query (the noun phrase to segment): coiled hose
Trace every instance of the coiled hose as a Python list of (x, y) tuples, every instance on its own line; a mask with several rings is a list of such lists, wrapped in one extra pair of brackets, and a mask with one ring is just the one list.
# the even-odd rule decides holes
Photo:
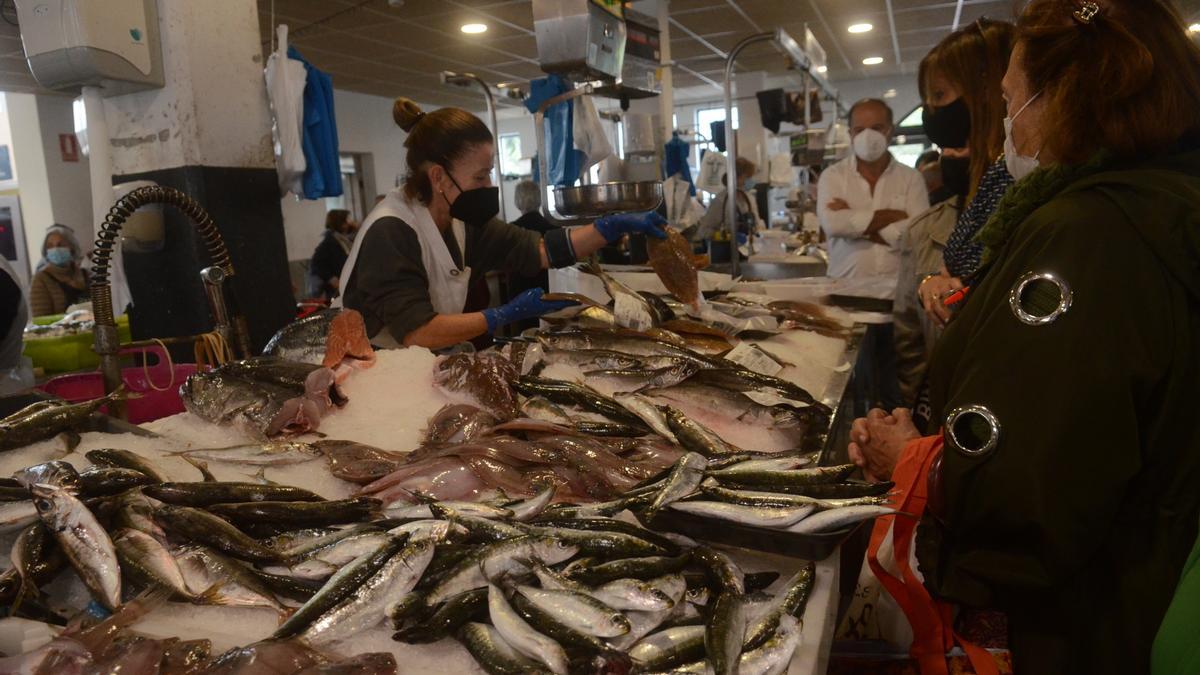
[(110, 268), (113, 249), (119, 237), (121, 228), (130, 216), (141, 207), (152, 204), (162, 204), (174, 206), (186, 215), (193, 223), (204, 241), (214, 265), (222, 268), (228, 278), (234, 275), (232, 263), (227, 249), (213, 219), (199, 203), (179, 190), (163, 186), (146, 186), (134, 190), (117, 201), (110, 210), (101, 226), (95, 244), (91, 282), (91, 294), (96, 325), (115, 326), (112, 303)]

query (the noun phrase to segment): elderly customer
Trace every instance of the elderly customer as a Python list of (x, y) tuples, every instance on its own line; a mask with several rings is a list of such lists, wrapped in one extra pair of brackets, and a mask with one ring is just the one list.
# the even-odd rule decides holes
[(522, 180), (515, 186), (514, 197), (517, 208), (522, 214), (513, 224), (528, 230), (543, 234), (560, 227), (549, 222), (540, 212), (542, 196), (539, 184), (531, 180)]
[[(941, 600), (1006, 611), (1016, 673), (1144, 673), (1150, 669), (1151, 647), (1196, 537), (1200, 500), (1200, 430), (1195, 418), (1200, 391), (1200, 48), (1190, 40), (1180, 15), (1166, 0), (1032, 0), (1017, 22), (1017, 41), (1003, 85), (1008, 112), (1007, 161), (1016, 182), (978, 237), (985, 247), (982, 272), (936, 349), (929, 370), (933, 414), (944, 435), (921, 438), (904, 410), (876, 411), (854, 423), (850, 453), (872, 478), (896, 480), (904, 510), (921, 511), (921, 493), (928, 491), (928, 508), (917, 532), (917, 555), (926, 588)], [(938, 619), (913, 620), (918, 636), (937, 638)], [(905, 521), (896, 517), (897, 538)]]
[(56, 224), (48, 229), (42, 245), (43, 261), (30, 284), (30, 310), (33, 316), (41, 316), (63, 314), (70, 305), (89, 300), (89, 274), (79, 265), (84, 255), (72, 229), (66, 225)]

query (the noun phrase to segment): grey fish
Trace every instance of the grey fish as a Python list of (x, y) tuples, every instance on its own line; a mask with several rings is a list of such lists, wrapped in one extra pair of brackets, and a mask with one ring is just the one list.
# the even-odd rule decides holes
[[(420, 621), (400, 630), (394, 634), (393, 639), (407, 643), (426, 643), (435, 642), (453, 633), (470, 620), (478, 616), (486, 615), (488, 591), (485, 587), (457, 595), (442, 603), (432, 615), (421, 617)], [(406, 609), (405, 605), (417, 605), (424, 606), (423, 600), (416, 594), (410, 594), (389, 608), (389, 617), (393, 619), (396, 628), (400, 628)]]
[(803, 614), (815, 581), (815, 565), (811, 562), (807, 562), (785, 583), (784, 590), (775, 597), (765, 614), (749, 624), (746, 632), (744, 646), (747, 651), (756, 649), (774, 634), (781, 624), (782, 617), (800, 618)]
[(527, 527), (523, 530), (534, 536), (545, 537), (573, 545), (582, 553), (590, 555), (619, 556), (627, 557), (661, 555), (670, 552), (658, 545), (645, 539), (624, 532), (585, 530), (578, 530), (562, 527)]
[(660, 626), (667, 620), (674, 615), (681, 605), (687, 605), (683, 601), (686, 591), (686, 583), (680, 575), (672, 574), (653, 579), (649, 583), (659, 588), (671, 600), (672, 604), (670, 608), (658, 611), (629, 611), (626, 615), (632, 625), (629, 633), (610, 642), (619, 649), (628, 649)]
[(278, 562), (280, 558), (278, 553), (269, 549), (224, 520), (206, 511), (189, 507), (165, 505), (158, 508), (153, 514), (154, 520), (173, 536), (180, 536), (212, 547), (218, 550), (248, 561), (267, 563)]
[(489, 579), (513, 572), (527, 570), (533, 562), (551, 565), (570, 559), (578, 550), (575, 546), (548, 538), (527, 536), (491, 544), (470, 556), (451, 571), (428, 593), (427, 602), (432, 606), (457, 594), (486, 586)]
[(705, 470), (707, 466), (707, 459), (701, 454), (694, 452), (690, 452), (677, 461), (668, 476), (664, 485), (645, 512), (647, 518), (652, 518), (660, 509), (693, 493), (703, 479)]
[(497, 629), (487, 624), (473, 622), (465, 625), (459, 635), (459, 639), (475, 659), (477, 663), (492, 675), (534, 675), (541, 671), (539, 663), (521, 654), (505, 641)]
[(21, 530), (38, 521), (38, 510), (33, 500), (23, 500), (0, 503), (0, 534), (7, 534)]
[(538, 607), (570, 627), (590, 635), (602, 638), (611, 638), (626, 634), (630, 629), (629, 621), (620, 612), (587, 594), (563, 589), (547, 589), (528, 586), (517, 586), (516, 590)]
[(78, 472), (72, 464), (59, 460), (55, 460), (25, 468), (13, 474), (14, 480), (27, 490), (36, 484), (60, 487), (66, 489), (69, 493), (77, 495), (82, 491), (82, 481)]
[(629, 651), (630, 656), (637, 662), (642, 672), (655, 672), (671, 668), (704, 656), (705, 645), (704, 641), (706, 629), (702, 624), (670, 628), (647, 636), (634, 645)]
[(109, 403), (127, 398), (124, 386), (102, 398), (78, 404), (60, 404), (36, 403), (0, 421), (0, 451), (7, 451), (52, 438), (61, 434), (68, 434), (67, 451), (74, 450), (79, 441), (78, 432), (85, 427), (93, 413)]
[(311, 623), (300, 638), (308, 642), (325, 642), (343, 639), (373, 627), (386, 618), (385, 610), (388, 605), (399, 600), (411, 592), (433, 556), (434, 546), (430, 541), (420, 541), (408, 545), (389, 559), (373, 576), (366, 580), (342, 603)]
[(283, 501), (296, 502), (321, 502), (323, 498), (305, 489), (290, 486), (237, 482), (205, 482), (167, 482), (148, 486), (141, 491), (151, 498), (170, 504), (197, 507), (206, 507), (218, 504)]
[(688, 552), (675, 557), (654, 556), (638, 558), (630, 558), (603, 563), (599, 563), (582, 566), (569, 570), (564, 570), (564, 574), (571, 579), (585, 584), (598, 585), (625, 578), (632, 578), (644, 580), (651, 580), (666, 574), (677, 572), (685, 567), (692, 558), (692, 553)]
[(716, 470), (710, 470), (709, 475), (719, 476), (724, 475), (735, 475), (740, 472), (753, 471), (776, 471), (798, 469), (811, 464), (811, 460), (807, 457), (793, 456), (785, 457), (750, 459)]
[(534, 573), (543, 588), (553, 590), (568, 590), (587, 594), (616, 610), (660, 611), (669, 609), (675, 604), (667, 593), (645, 582), (635, 579), (618, 579), (593, 588), (568, 578), (543, 566), (534, 566)]
[(740, 655), (736, 672), (742, 675), (780, 675), (788, 669), (794, 653), (798, 647), (802, 637), (799, 619), (789, 615), (784, 615), (780, 619), (776, 630), (761, 647)]
[(198, 600), (210, 605), (234, 607), (260, 607), (272, 609), (282, 614), (288, 611), (275, 597), (270, 587), (250, 569), (204, 546), (190, 545), (172, 551), (177, 562), (179, 571), (190, 594)]
[(117, 468), (131, 469), (142, 473), (160, 483), (168, 479), (147, 458), (127, 450), (117, 449), (98, 449), (87, 452), (84, 456), (95, 465)]
[(726, 592), (719, 595), (713, 605), (705, 631), (705, 645), (708, 658), (716, 675), (729, 675), (737, 672), (742, 647), (746, 621), (746, 611), (743, 597), (736, 593)]
[(131, 489), (154, 484), (155, 480), (139, 471), (123, 468), (101, 467), (94, 467), (78, 474), (82, 485), (82, 494), (89, 498), (101, 497), (119, 494)]
[(676, 434), (680, 444), (691, 451), (700, 453), (708, 457), (715, 457), (740, 453), (745, 451), (727, 442), (709, 428), (689, 418), (677, 409), (670, 406), (664, 406), (666, 420), (670, 429)]
[(557, 675), (566, 675), (568, 671), (568, 661), (565, 651), (555, 641), (536, 631), (518, 615), (505, 598), (502, 590), (494, 585), (488, 585), (488, 600), (489, 616), (499, 635), (518, 652), (545, 665), (549, 670)]
[(403, 548), (404, 541), (397, 537), (391, 537), (375, 550), (365, 554), (345, 566), (330, 578), (322, 588), (279, 627), (272, 635), (272, 639), (286, 639), (307, 631), (314, 623), (348, 599), (365, 583), (383, 569), (387, 562)]
[(811, 505), (787, 507), (749, 506), (711, 501), (687, 501), (674, 503), (669, 506), (673, 510), (704, 517), (729, 521), (749, 526), (780, 529), (792, 526), (806, 518), (814, 511), (815, 507)]
[(729, 555), (706, 546), (699, 546), (692, 550), (692, 557), (702, 564), (712, 582), (729, 593), (740, 595), (745, 594), (745, 574)]
[[(549, 350), (569, 351), (600, 350), (618, 353), (638, 359), (645, 368), (658, 368), (684, 361), (693, 363), (701, 368), (713, 368), (717, 366), (712, 360), (683, 348), (643, 335), (628, 332), (605, 330), (580, 330), (582, 329), (539, 333), (538, 341)], [(674, 360), (669, 362), (662, 360), (667, 358)]]
[(274, 356), (286, 360), (333, 368), (348, 360), (357, 362), (368, 368), (376, 358), (368, 340), (362, 316), (357, 311), (349, 309), (330, 309), (320, 311), (285, 326), (272, 337), (264, 348), (264, 355)]
[(63, 488), (38, 484), (32, 487), (33, 501), (38, 513), (48, 530), (52, 533), (81, 579), (91, 592), (94, 598), (109, 609), (114, 609), (121, 603), (121, 570), (113, 544), (107, 533), (84, 504)]
[(653, 401), (646, 397), (635, 393), (618, 392), (614, 394), (614, 398), (618, 403), (637, 416), (655, 432), (673, 444), (678, 444), (678, 441), (670, 429), (663, 413)]
[(142, 584), (169, 590), (178, 597), (189, 600), (194, 599), (195, 595), (189, 589), (180, 570), (179, 565), (172, 553), (155, 538), (143, 532), (132, 529), (125, 529), (114, 532), (113, 543), (121, 565), (122, 572), (139, 580)]
[(256, 501), (237, 503), (216, 504), (209, 506), (207, 510), (238, 525), (268, 524), (286, 527), (315, 527), (369, 520), (379, 515), (382, 503), (373, 497), (356, 497), (350, 499), (331, 501)]
[(820, 512), (788, 528), (787, 532), (803, 533), (807, 534), (836, 531), (865, 520), (896, 513), (894, 509), (887, 506), (877, 505), (863, 505), (859, 506), (842, 507)]
[(650, 303), (639, 294), (604, 272), (598, 264), (590, 263), (584, 266), (584, 270), (599, 277), (614, 302), (614, 314), (620, 326), (640, 331), (649, 329), (662, 322), (662, 318)]
[(641, 424), (641, 419), (610, 398), (606, 397), (587, 387), (576, 383), (525, 376), (523, 376), (514, 381), (513, 386), (517, 391), (526, 396), (541, 396), (560, 404), (576, 405), (601, 414), (613, 420), (637, 424)]
[(744, 471), (714, 476), (722, 485), (769, 489), (784, 487), (799, 487), (832, 483), (836, 483), (846, 478), (858, 468), (852, 464), (814, 467), (782, 471)]
[(220, 448), (190, 450), (178, 452), (172, 454), (214, 462), (239, 464), (255, 466), (283, 466), (313, 461), (320, 457), (320, 451), (311, 444), (295, 442), (270, 442)]
[(514, 520), (521, 522), (529, 521), (541, 514), (552, 500), (557, 490), (557, 486), (550, 482), (538, 492), (539, 493), (528, 499), (511, 504), (507, 507), (512, 511)]
[(770, 507), (805, 506), (810, 505), (820, 509), (829, 509), (849, 506), (880, 505), (888, 501), (885, 496), (860, 497), (844, 499), (822, 499), (795, 494), (745, 490), (735, 490), (702, 483), (699, 489), (701, 493), (710, 499), (735, 504)]

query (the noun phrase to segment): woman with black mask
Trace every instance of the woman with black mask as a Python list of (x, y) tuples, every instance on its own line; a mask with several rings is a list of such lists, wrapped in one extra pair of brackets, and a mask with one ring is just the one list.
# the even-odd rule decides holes
[(923, 117), (927, 136), (943, 149), (943, 174), (946, 185), (956, 185), (968, 198), (954, 230), (945, 242), (942, 269), (929, 270), (916, 291), (924, 310), (937, 325), (944, 325), (951, 313), (944, 301), (964, 287), (979, 266), (983, 247), (974, 241), (975, 235), (991, 216), (1000, 200), (1014, 182), (1006, 167), (1003, 155), (1006, 108), (1000, 85), (1015, 38), (1012, 23), (980, 19), (944, 39), (930, 54), (928, 68), (928, 94)]
[(942, 149), (940, 163), (943, 185), (953, 196), (915, 218), (900, 244), (900, 273), (894, 305), (895, 340), (902, 397), (911, 404), (916, 400), (926, 363), (947, 316), (941, 296), (963, 286), (947, 269), (947, 261), (957, 272), (972, 259), (978, 263), (978, 250), (971, 240), (1011, 182), (1002, 160), (995, 162), (1003, 149), (1005, 108), (1000, 85), (1014, 41), (1014, 27), (1008, 23), (981, 19), (947, 37), (920, 62), (919, 88), (924, 104), (923, 119), (927, 136)]
[(478, 310), (467, 306), (468, 289), (491, 270), (505, 270), (530, 275), (549, 267), (565, 267), (632, 232), (665, 238), (664, 219), (653, 213), (604, 216), (591, 225), (550, 231), (544, 236), (498, 220), (499, 190), (490, 183), (495, 142), (489, 129), (474, 115), (458, 108), (443, 108), (427, 114), (408, 98), (396, 99), (392, 118), (408, 135), (405, 143), (409, 172), (402, 186), (388, 193), (365, 220), (340, 276), (345, 286), (337, 304), (362, 312), (370, 341), (382, 347), (421, 346), (439, 350), (495, 331), (502, 325), (547, 314), (571, 303), (544, 302), (541, 288), (529, 289), (505, 305)]

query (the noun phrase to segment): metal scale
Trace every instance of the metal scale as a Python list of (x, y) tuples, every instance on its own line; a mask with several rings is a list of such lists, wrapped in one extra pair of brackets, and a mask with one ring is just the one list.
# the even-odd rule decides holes
[(544, 191), (543, 212), (547, 219), (563, 224), (580, 224), (614, 213), (649, 211), (657, 208), (662, 202), (662, 181), (613, 182), (590, 185), (566, 186), (548, 186), (548, 163), (545, 136), (545, 112), (553, 106), (589, 94), (618, 97), (624, 99), (654, 95), (636, 83), (637, 87), (621, 86), (626, 53), (627, 29), (625, 11), (620, 0), (532, 0), (539, 60), (542, 70), (576, 84), (572, 90), (543, 102), (535, 113), (539, 174)]

